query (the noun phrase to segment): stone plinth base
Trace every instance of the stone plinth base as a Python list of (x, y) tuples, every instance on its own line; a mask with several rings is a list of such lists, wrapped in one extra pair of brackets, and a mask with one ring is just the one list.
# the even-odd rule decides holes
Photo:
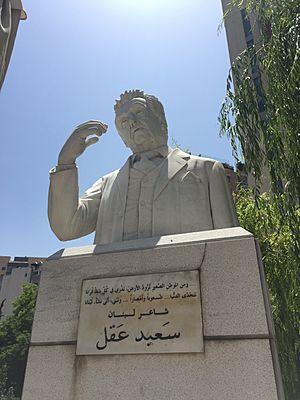
[[(263, 272), (255, 241), (252, 235), (240, 227), (219, 230), (167, 236), (119, 243), (62, 250), (50, 257), (44, 267), (41, 280), (29, 354), (22, 400), (92, 400), (96, 399), (155, 400), (159, 399), (176, 400), (282, 400), (283, 396), (272, 325)], [(204, 345), (204, 353), (162, 354), (133, 354), (90, 356), (75, 356), (82, 280), (93, 278), (101, 278), (192, 270), (200, 270)]]

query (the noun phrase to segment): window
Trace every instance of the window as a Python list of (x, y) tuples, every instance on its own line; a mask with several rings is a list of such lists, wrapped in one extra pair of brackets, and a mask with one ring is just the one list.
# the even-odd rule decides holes
[(244, 32), (246, 37), (251, 36), (252, 36), (252, 29), (250, 21), (248, 16), (246, 12), (246, 9), (242, 9), (241, 11), (241, 15), (243, 24)]

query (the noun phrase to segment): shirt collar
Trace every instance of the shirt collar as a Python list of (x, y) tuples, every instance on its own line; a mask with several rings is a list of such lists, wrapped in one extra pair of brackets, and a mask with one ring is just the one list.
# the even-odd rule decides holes
[(164, 158), (166, 158), (167, 157), (169, 153), (169, 149), (167, 145), (165, 145), (154, 149), (140, 153), (136, 153), (132, 154), (131, 159), (131, 163), (133, 166), (134, 162), (135, 162), (139, 160), (142, 154), (145, 154), (149, 160), (155, 158), (156, 156), (160, 156)]

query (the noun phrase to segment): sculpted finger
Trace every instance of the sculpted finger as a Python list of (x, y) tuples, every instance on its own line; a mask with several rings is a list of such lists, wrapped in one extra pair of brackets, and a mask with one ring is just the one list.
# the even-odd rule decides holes
[(95, 121), (93, 122), (89, 122), (89, 124), (87, 126), (89, 130), (91, 129), (95, 129), (95, 134), (97, 134), (96, 131), (97, 129), (98, 133), (102, 134), (106, 132), (108, 128), (108, 125), (99, 121)]
[(98, 120), (91, 120), (87, 121), (79, 125), (74, 129), (78, 130), (77, 129), (85, 128), (91, 126), (97, 126), (106, 127), (107, 129), (107, 125), (104, 123)]
[(98, 128), (102, 131), (100, 132), (105, 133), (107, 131), (108, 127), (108, 125), (104, 123), (100, 122), (100, 125), (99, 123)]
[(80, 138), (80, 141), (86, 142), (85, 141), (88, 136), (94, 135), (101, 136), (101, 132), (95, 127), (86, 125), (87, 126), (83, 126), (80, 128), (76, 128), (76, 129), (73, 133), (73, 135)]
[(90, 120), (88, 121), (83, 122), (85, 123), (80, 124), (77, 126), (76, 126), (75, 130), (85, 127), (86, 127), (91, 124), (93, 124), (100, 121), (95, 120)]
[(99, 138), (94, 136), (89, 138), (88, 138), (85, 143), (86, 143), (86, 147), (87, 147), (98, 142), (99, 140)]
[(104, 133), (105, 133), (108, 127), (107, 125), (101, 122), (97, 121), (93, 122), (89, 121), (81, 125), (75, 129), (74, 133), (79, 136), (83, 139), (87, 138), (89, 135), (94, 134), (98, 136), (100, 136)]
[(101, 134), (105, 133), (107, 130), (108, 126), (106, 124), (100, 123), (101, 124), (96, 124), (92, 125), (87, 129), (91, 130), (94, 130), (97, 135), (97, 132)]

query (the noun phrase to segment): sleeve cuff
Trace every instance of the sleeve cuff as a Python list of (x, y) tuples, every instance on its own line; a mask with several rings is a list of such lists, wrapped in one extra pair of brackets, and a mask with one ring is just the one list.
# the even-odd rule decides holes
[(48, 172), (51, 174), (58, 172), (59, 172), (72, 169), (77, 167), (75, 163), (72, 164), (65, 164), (57, 165), (56, 167), (50, 168), (52, 169)]

